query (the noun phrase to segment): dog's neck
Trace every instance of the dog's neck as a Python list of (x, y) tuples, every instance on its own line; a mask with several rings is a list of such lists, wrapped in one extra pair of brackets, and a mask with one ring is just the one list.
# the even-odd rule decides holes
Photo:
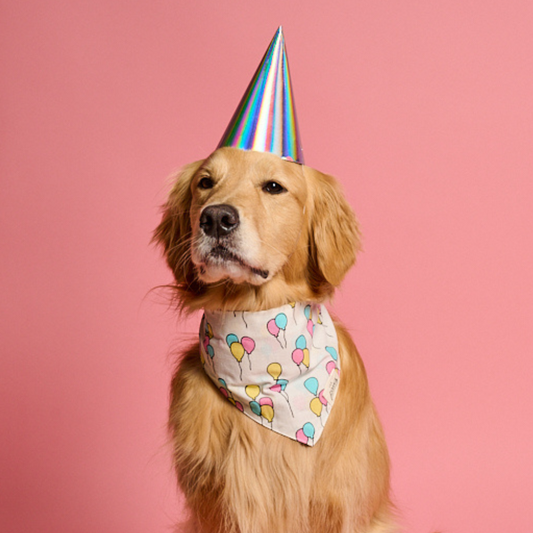
[(338, 342), (334, 324), (326, 308), (318, 304), (293, 302), (276, 308), (256, 312), (240, 311), (205, 311), (200, 328), (201, 357), (205, 372), (225, 397), (246, 416), (265, 427), (297, 441), (312, 446), (319, 440), (333, 404), (339, 377)]
[(218, 283), (207, 285), (202, 284), (196, 278), (183, 287), (178, 287), (180, 306), (183, 310), (191, 312), (201, 310), (245, 311), (254, 312), (270, 309), (296, 301), (319, 304), (326, 302), (332, 295), (334, 287), (323, 284), (316, 287), (306, 278), (296, 279), (287, 279), (286, 275), (282, 272), (268, 282), (258, 286), (245, 283), (236, 285), (229, 280), (224, 280)]

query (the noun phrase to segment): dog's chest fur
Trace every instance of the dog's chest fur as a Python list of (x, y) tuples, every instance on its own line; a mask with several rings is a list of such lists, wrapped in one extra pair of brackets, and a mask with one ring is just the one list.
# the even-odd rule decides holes
[[(353, 531), (344, 528), (347, 523), (371, 521), (373, 513), (385, 519), (388, 515), (387, 503), (380, 502), (380, 497), (388, 488), (388, 458), (386, 448), (374, 445), (383, 440), (380, 425), (373, 423), (375, 415), (369, 396), (364, 369), (353, 344), (343, 328), (337, 324), (339, 339), (339, 353), (344, 374), (356, 378), (360, 387), (354, 393), (350, 377), (340, 382), (337, 400), (344, 408), (332, 410), (328, 430), (314, 448), (309, 448), (276, 433), (268, 431), (242, 414), (224, 398), (204, 372), (200, 356), (200, 345), (195, 345), (185, 354), (173, 379), (169, 425), (174, 437), (174, 459), (179, 482), (201, 532), (256, 533), (302, 531), (312, 533)], [(384, 473), (370, 484), (361, 481), (376, 477), (376, 470)], [(354, 501), (367, 501), (363, 509), (354, 505)], [(198, 406), (198, 396), (204, 400)], [(353, 350), (354, 357), (347, 356)], [(337, 514), (339, 523), (335, 524)]]

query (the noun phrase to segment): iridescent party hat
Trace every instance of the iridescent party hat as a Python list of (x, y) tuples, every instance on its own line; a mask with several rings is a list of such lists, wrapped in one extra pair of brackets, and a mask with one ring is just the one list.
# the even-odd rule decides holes
[(217, 148), (228, 146), (241, 149), (273, 153), (287, 160), (304, 164), (300, 141), (283, 32), (280, 26), (270, 44)]

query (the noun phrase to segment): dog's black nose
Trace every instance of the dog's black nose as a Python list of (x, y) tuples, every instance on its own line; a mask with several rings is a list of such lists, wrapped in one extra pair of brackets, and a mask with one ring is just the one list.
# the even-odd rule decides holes
[(226, 236), (237, 228), (239, 224), (239, 216), (237, 210), (230, 205), (224, 204), (210, 205), (204, 209), (200, 217), (200, 226), (206, 235), (217, 238)]

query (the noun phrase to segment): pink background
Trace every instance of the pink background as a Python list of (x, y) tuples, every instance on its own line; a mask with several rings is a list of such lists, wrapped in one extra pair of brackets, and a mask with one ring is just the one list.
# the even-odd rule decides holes
[(173, 169), (208, 154), (215, 146), (279, 23), (284, 25), (306, 162), (339, 177), (360, 219), (366, 248), (335, 301), (335, 310), (349, 324), (367, 366), (372, 391), (386, 430), (393, 464), (393, 490), (408, 532), (427, 533), (436, 528), (449, 532), (530, 533), (533, 519), (533, 282), (533, 156), (533, 3), (529, 0), (366, 0), (335, 2), (198, 2), (81, 0), (0, 2), (1, 142), (0, 242), (2, 246), (0, 320), (0, 530), (7, 532), (165, 532), (180, 515), (165, 439), (167, 389), (173, 363), (172, 350), (181, 344), (185, 332), (195, 333), (197, 320), (181, 324), (152, 288), (171, 279), (157, 252), (148, 245)]

